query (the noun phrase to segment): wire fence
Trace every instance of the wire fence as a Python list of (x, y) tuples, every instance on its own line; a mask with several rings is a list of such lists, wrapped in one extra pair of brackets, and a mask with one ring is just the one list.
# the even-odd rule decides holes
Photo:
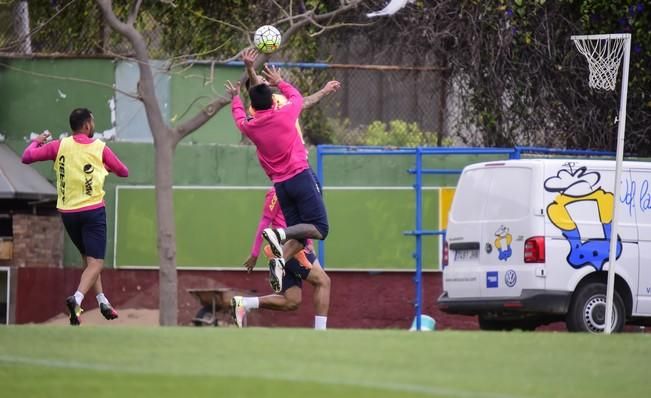
[[(336, 79), (342, 83), (342, 89), (337, 95), (328, 97), (318, 106), (304, 112), (302, 121), (307, 140), (314, 144), (328, 143), (344, 145), (390, 145), (397, 146), (444, 145), (450, 142), (448, 128), (447, 95), (439, 68), (365, 65), (317, 65), (289, 68), (293, 80), (306, 96), (317, 91), (329, 80)], [(109, 28), (95, 2), (76, 0), (51, 0), (47, 6), (36, 6), (33, 2), (15, 1), (0, 6), (0, 57), (53, 57), (100, 57), (119, 58), (128, 57), (132, 51), (130, 44), (121, 36)], [(170, 28), (169, 20), (177, 16), (173, 7), (150, 7), (147, 12), (140, 12), (136, 26), (145, 39), (152, 59), (168, 59), (177, 57), (181, 54), (189, 58), (206, 60), (219, 54), (198, 54), (196, 48), (189, 48), (181, 32)], [(115, 1), (113, 6), (118, 16), (124, 18), (129, 12), (129, 2)], [(69, 24), (69, 21), (92, 21), (88, 23)], [(209, 32), (195, 32), (209, 37)]]

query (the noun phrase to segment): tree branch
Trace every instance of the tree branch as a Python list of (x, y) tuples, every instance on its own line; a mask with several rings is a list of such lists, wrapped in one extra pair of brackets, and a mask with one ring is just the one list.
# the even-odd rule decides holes
[(144, 104), (149, 125), (155, 141), (160, 135), (170, 131), (163, 119), (161, 111), (156, 98), (153, 76), (145, 40), (133, 25), (125, 24), (118, 19), (113, 10), (111, 0), (97, 0), (106, 21), (117, 32), (128, 39), (135, 51), (135, 55), (140, 73), (140, 79), (138, 85), (138, 92), (141, 100)]
[(142, 0), (137, 0), (133, 5), (130, 12), (127, 22), (127, 24), (133, 26), (137, 17), (138, 12), (142, 2)]
[(221, 96), (216, 98), (208, 105), (202, 108), (202, 110), (193, 117), (174, 128), (174, 130), (177, 142), (181, 140), (194, 131), (202, 126), (219, 111), (225, 106), (231, 102), (231, 99), (224, 96)]

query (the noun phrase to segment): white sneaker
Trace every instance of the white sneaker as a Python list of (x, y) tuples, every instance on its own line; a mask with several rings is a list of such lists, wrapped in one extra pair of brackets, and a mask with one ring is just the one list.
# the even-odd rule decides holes
[(263, 238), (268, 242), (271, 248), (274, 255), (279, 258), (283, 258), (283, 248), (280, 237), (276, 229), (272, 228), (265, 228), (262, 233)]
[(280, 293), (282, 290), (282, 282), (285, 271), (284, 270), (285, 261), (281, 258), (273, 258), (269, 260), (270, 279), (270, 284), (275, 293)]
[(243, 297), (241, 296), (234, 296), (231, 301), (231, 315), (234, 320), (239, 328), (243, 328), (243, 323), (246, 317), (246, 310), (244, 306)]

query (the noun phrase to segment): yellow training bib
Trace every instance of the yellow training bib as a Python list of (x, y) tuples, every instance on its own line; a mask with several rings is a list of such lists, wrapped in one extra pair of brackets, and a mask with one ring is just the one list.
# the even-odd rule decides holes
[(57, 208), (63, 210), (73, 210), (101, 203), (105, 194), (103, 187), (105, 178), (108, 173), (103, 163), (103, 152), (105, 145), (102, 141), (96, 140), (89, 144), (79, 144), (71, 137), (66, 137), (60, 141), (60, 145), (54, 165), (54, 169), (57, 177), (57, 189), (58, 195)]

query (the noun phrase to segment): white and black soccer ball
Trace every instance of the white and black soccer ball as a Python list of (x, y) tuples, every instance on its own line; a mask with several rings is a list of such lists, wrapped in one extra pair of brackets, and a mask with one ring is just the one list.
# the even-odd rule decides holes
[(254, 35), (253, 41), (256, 48), (260, 51), (268, 54), (273, 52), (278, 49), (281, 43), (282, 36), (279, 30), (273, 26), (269, 25), (264, 25), (257, 29)]

